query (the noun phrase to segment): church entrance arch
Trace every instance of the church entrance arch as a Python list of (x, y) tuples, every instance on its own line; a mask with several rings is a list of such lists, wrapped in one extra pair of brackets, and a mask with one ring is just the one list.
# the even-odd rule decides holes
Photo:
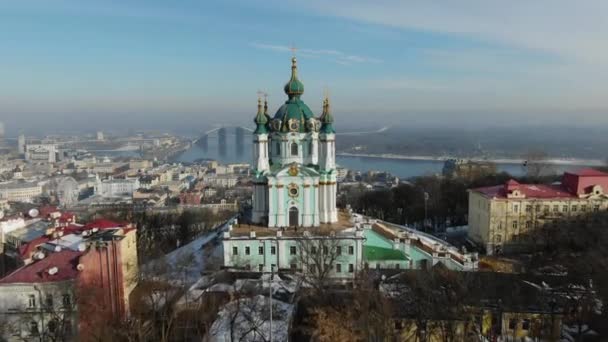
[(292, 227), (297, 227), (299, 224), (299, 211), (297, 207), (291, 207), (289, 210), (289, 226)]

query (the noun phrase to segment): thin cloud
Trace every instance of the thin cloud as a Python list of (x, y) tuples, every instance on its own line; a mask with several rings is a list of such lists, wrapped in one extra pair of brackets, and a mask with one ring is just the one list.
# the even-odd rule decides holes
[[(298, 55), (310, 58), (327, 58), (334, 61), (336, 63), (343, 65), (348, 65), (364, 63), (378, 64), (384, 62), (380, 59), (371, 57), (347, 54), (341, 51), (326, 49), (320, 49), (298, 48), (297, 51), (297, 55)], [(254, 42), (249, 45), (257, 49), (274, 51), (283, 53), (284, 52), (291, 53), (292, 49), (288, 46)]]

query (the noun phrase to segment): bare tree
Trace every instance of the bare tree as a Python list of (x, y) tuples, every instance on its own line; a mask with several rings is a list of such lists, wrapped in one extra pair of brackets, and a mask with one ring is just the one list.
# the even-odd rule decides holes
[(297, 242), (298, 251), (292, 260), (294, 264), (299, 264), (302, 269), (303, 281), (312, 286), (318, 294), (322, 294), (330, 282), (332, 275), (336, 268), (336, 263), (342, 253), (345, 253), (345, 246), (341, 246), (340, 239), (330, 236), (325, 237), (313, 236), (302, 236)]

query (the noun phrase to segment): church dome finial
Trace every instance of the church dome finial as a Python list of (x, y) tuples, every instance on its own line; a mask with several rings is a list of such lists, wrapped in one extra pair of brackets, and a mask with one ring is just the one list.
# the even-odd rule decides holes
[(262, 104), (262, 100), (261, 97), (258, 97), (258, 109), (257, 114), (254, 120), (256, 124), (256, 129), (253, 134), (264, 134), (268, 133), (267, 126), (269, 120), (268, 119), (267, 114), (265, 115)]
[(284, 88), (285, 93), (290, 97), (302, 95), (304, 91), (304, 87), (302, 82), (298, 79), (297, 74), (297, 61), (296, 56), (292, 57), (291, 78), (287, 83)]
[(330, 110), (330, 104), (329, 97), (326, 96), (323, 102), (323, 111), (321, 116), (319, 119), (321, 122), (321, 127), (320, 131), (323, 133), (335, 133), (335, 128), (334, 130), (332, 123), (333, 125), (334, 120)]

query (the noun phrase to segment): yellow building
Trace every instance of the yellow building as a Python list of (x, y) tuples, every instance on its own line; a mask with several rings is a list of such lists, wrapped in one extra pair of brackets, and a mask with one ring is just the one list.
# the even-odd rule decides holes
[(538, 233), (540, 227), (553, 225), (562, 220), (582, 220), (586, 214), (608, 209), (608, 174), (591, 169), (586, 169), (578, 172), (565, 173), (560, 184), (547, 185), (543, 184), (521, 184), (513, 180), (501, 185), (473, 189), (469, 190), (469, 237), (485, 247), (487, 254), (499, 254), (508, 249), (529, 245), (533, 239), (539, 239)]

